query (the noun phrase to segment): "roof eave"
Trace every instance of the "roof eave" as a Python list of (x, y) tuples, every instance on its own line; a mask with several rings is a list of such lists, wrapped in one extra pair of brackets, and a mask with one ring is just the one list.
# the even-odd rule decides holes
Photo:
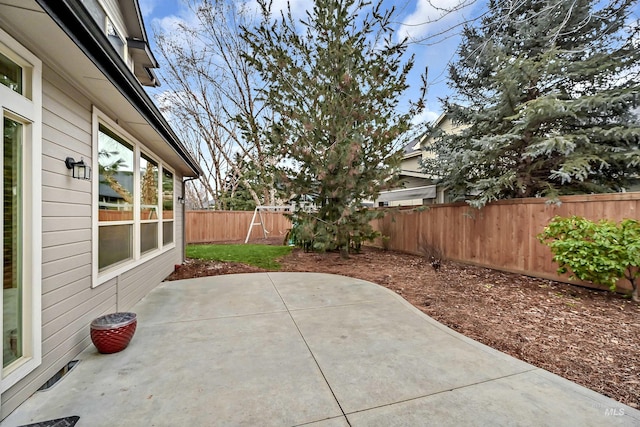
[(110, 81), (136, 110), (147, 120), (149, 124), (182, 159), (192, 172), (191, 176), (198, 176), (204, 173), (198, 164), (187, 151), (135, 76), (113, 48), (107, 38), (94, 22), (85, 8), (79, 1), (67, 0), (36, 0), (39, 5), (74, 42), (82, 51)]

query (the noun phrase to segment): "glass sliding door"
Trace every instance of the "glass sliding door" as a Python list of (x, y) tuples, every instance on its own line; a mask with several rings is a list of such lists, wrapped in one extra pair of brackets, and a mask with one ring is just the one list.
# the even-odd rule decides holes
[(6, 367), (23, 356), (23, 327), (22, 298), (23, 294), (21, 273), (22, 269), (22, 222), (22, 154), (23, 124), (4, 116), (3, 121), (3, 173), (2, 177), (3, 187), (2, 199), (3, 227), (3, 367)]
[(42, 356), (42, 284), (42, 154), (42, 62), (0, 28), (0, 141), (0, 156), (2, 160), (0, 214), (2, 218), (3, 288), (0, 297), (2, 308), (2, 318), (0, 322), (2, 362), (0, 392), (4, 393), (28, 375), (41, 364)]

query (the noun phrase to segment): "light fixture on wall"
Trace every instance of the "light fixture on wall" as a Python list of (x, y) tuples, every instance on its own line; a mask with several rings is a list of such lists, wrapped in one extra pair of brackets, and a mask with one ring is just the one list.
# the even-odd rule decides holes
[(82, 157), (80, 161), (76, 161), (71, 157), (67, 157), (65, 160), (65, 164), (67, 168), (72, 170), (72, 174), (73, 178), (86, 180), (90, 180), (91, 170), (90, 166), (86, 165)]

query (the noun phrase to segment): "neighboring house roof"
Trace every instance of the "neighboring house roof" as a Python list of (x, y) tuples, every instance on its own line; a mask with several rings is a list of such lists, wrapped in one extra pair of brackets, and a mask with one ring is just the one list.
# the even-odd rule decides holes
[(375, 202), (387, 202), (420, 199), (435, 199), (437, 194), (436, 185), (428, 185), (424, 186), (402, 189), (395, 189), (380, 193)]
[(403, 151), (403, 159), (406, 159), (414, 157), (422, 156), (422, 148), (431, 140), (432, 136), (433, 130), (441, 127), (447, 118), (446, 113), (442, 113), (434, 122), (432, 126), (432, 130), (425, 132), (418, 137), (414, 139), (404, 146)]
[(436, 130), (440, 129), (449, 132), (453, 131), (455, 132), (458, 127), (453, 125), (449, 117), (446, 112), (444, 112), (436, 119), (431, 127), (431, 131), (424, 134), (420, 139), (420, 143), (423, 148), (428, 148), (433, 143), (434, 139), (433, 137)]
[(401, 160), (400, 169), (401, 167), (400, 176), (402, 177), (405, 171), (419, 172), (420, 168), (420, 160), (422, 156), (421, 147), (420, 148), (419, 137), (407, 143), (403, 148), (403, 156)]
[(433, 127), (439, 127), (447, 118), (447, 114), (448, 113), (444, 112), (440, 114), (440, 115), (434, 122)]
[(405, 176), (410, 177), (427, 179), (431, 179), (430, 175), (419, 172), (406, 170), (401, 170), (399, 174), (400, 177)]
[(403, 147), (403, 159), (405, 159), (419, 156), (421, 155), (420, 142), (423, 137), (419, 137), (414, 139), (408, 143)]
[[(114, 177), (118, 183), (120, 183), (124, 188), (128, 189), (132, 189), (134, 186), (133, 180), (134, 177), (133, 172), (128, 172), (120, 171), (115, 173), (114, 172)], [(99, 194), (101, 198), (105, 197), (113, 199), (123, 199), (122, 195), (115, 191), (112, 187), (108, 182), (100, 181), (99, 184)]]
[[(201, 168), (186, 149), (144, 89), (138, 79), (110, 43), (104, 32), (96, 23), (80, 0), (35, 0), (38, 4), (101, 72), (146, 122), (141, 124), (135, 117), (126, 117), (126, 110), (130, 107), (124, 105), (107, 92), (110, 88), (100, 86), (103, 80), (86, 75), (91, 73), (84, 64), (73, 64), (74, 68), (69, 64), (64, 64), (70, 74), (79, 73), (78, 83), (94, 93), (106, 93), (102, 97), (111, 109), (123, 115), (119, 117), (148, 142), (158, 143), (157, 136), (161, 137), (163, 142), (172, 150), (164, 150), (159, 146), (160, 153), (170, 157), (177, 156), (187, 167), (178, 168), (183, 176), (197, 176), (203, 173)], [(125, 20), (137, 22), (132, 27), (140, 38), (138, 48), (143, 45), (149, 63), (156, 62), (149, 51), (137, 1), (133, 0), (122, 0), (123, 12), (129, 12)], [(42, 28), (33, 35), (51, 47), (55, 36), (50, 29)], [(52, 50), (65, 48), (62, 46), (56, 45)], [(92, 84), (86, 82), (92, 78), (96, 81)], [(48, 52), (51, 56), (56, 57), (56, 52)], [(135, 17), (131, 16), (131, 10), (135, 10)], [(41, 22), (46, 28), (47, 22)], [(15, 13), (21, 13), (16, 8)], [(28, 9), (22, 13), (29, 13)], [(29, 18), (34, 19), (32, 14)]]

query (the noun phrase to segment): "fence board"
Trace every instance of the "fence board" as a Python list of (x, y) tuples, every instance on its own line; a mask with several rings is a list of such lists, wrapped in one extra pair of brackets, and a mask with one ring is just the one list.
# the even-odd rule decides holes
[[(570, 196), (560, 197), (561, 205), (547, 204), (545, 199), (527, 199), (505, 200), (492, 203), (479, 210), (470, 209), (467, 204), (431, 205), (427, 210), (420, 212), (409, 210), (390, 210), (384, 219), (374, 220), (374, 228), (391, 238), (383, 245), (389, 249), (422, 255), (421, 247), (426, 244), (440, 250), (446, 259), (549, 279), (570, 282), (567, 275), (561, 277), (556, 274), (557, 265), (552, 261), (552, 255), (548, 247), (540, 243), (536, 237), (555, 215), (566, 216), (579, 215), (595, 221), (605, 218), (617, 222), (626, 218), (639, 219), (640, 205), (640, 192)], [(628, 282), (620, 281), (619, 288), (629, 289)], [(383, 247), (382, 239), (377, 239), (373, 246)]]
[[(186, 211), (186, 235), (187, 243), (202, 243), (244, 240), (250, 227), (253, 211)], [(284, 238), (291, 225), (289, 220), (281, 213), (263, 212), (262, 216), (269, 238), (278, 237)], [(250, 240), (263, 239), (262, 227), (254, 226), (250, 235)], [(256, 223), (260, 219), (256, 217)]]
[[(389, 238), (375, 240), (374, 246), (415, 254), (422, 254), (424, 245), (438, 248), (446, 259), (537, 277), (568, 282), (568, 275), (560, 277), (556, 273), (557, 266), (552, 260), (552, 255), (548, 247), (540, 243), (536, 237), (555, 215), (564, 216), (579, 215), (595, 221), (605, 218), (617, 222), (625, 218), (640, 219), (640, 192), (569, 196), (560, 197), (561, 205), (547, 204), (545, 199), (519, 199), (496, 201), (477, 211), (465, 204), (432, 205), (425, 211), (388, 209), (388, 215), (372, 221), (373, 228)], [(223, 211), (188, 211), (186, 217), (187, 243), (198, 243), (245, 240), (253, 212)], [(264, 212), (263, 217), (270, 237), (284, 237), (291, 224), (283, 214)], [(254, 227), (250, 239), (262, 239), (262, 227)], [(622, 280), (618, 285), (625, 290), (630, 286)]]

